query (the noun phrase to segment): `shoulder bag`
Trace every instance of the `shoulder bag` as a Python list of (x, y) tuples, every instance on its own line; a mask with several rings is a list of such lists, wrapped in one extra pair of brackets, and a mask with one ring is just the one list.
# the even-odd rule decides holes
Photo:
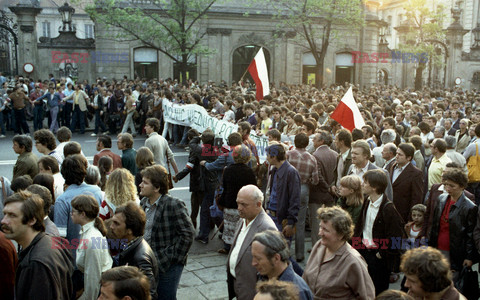
[(480, 182), (480, 157), (478, 151), (478, 145), (479, 144), (475, 143), (476, 148), (476, 152), (475, 156), (471, 156), (468, 160), (467, 166), (468, 168), (468, 182), (471, 183), (476, 182)]

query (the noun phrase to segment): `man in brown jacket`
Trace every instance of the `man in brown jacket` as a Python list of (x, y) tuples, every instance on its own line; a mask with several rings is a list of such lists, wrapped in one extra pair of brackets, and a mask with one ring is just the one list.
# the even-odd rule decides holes
[(319, 224), (319, 220), (317, 217), (317, 211), (322, 205), (330, 206), (334, 205), (334, 199), (329, 190), (334, 185), (335, 179), (335, 175), (333, 171), (337, 165), (337, 158), (338, 154), (330, 148), (332, 141), (331, 134), (325, 131), (316, 134), (313, 140), (313, 144), (316, 150), (313, 154), (317, 162), (318, 169), (319, 183), (310, 187), (309, 201), (308, 208), (309, 206), (312, 246), (318, 241)]
[(29, 134), (30, 132), (26, 119), (25, 110), (26, 104), (30, 105), (30, 100), (25, 94), (21, 86), (16, 86), (13, 93), (10, 94), (9, 97), (11, 100), (15, 117), (16, 124), (15, 129), (15, 134), (22, 134), (22, 129), (25, 134)]

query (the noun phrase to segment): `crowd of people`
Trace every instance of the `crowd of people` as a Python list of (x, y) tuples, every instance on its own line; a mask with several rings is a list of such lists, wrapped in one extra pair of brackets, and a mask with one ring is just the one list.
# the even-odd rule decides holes
[[(11, 176), (2, 175), (0, 251), (4, 272), (0, 275), (4, 299), (141, 299), (174, 299), (192, 243), (207, 244), (217, 226), (224, 244), (217, 252), (227, 255), (226, 275), (229, 299), (461, 299), (473, 297), (464, 275), (480, 258), (480, 215), (477, 207), (480, 197), (480, 98), (475, 91), (449, 90), (412, 92), (389, 86), (352, 87), (365, 125), (350, 132), (330, 117), (349, 86), (315, 87), (283, 84), (271, 88), (271, 94), (257, 101), (252, 86), (242, 83), (200, 84), (190, 81), (183, 85), (174, 80), (98, 80), (94, 83), (75, 83), (70, 79), (37, 81), (21, 78), (9, 80), (0, 75), (0, 127), (4, 136), (9, 129), (14, 131), (13, 150), (19, 155)], [(203, 106), (212, 117), (237, 124), (239, 129), (223, 141), (210, 129), (199, 130), (163, 121), (162, 101)], [(71, 139), (77, 128), (82, 135), (93, 120), (97, 152), (90, 166), (83, 154), (81, 144)], [(169, 189), (189, 175), (191, 210), (189, 215), (185, 202), (169, 194)], [(266, 160), (261, 159), (251, 134), (267, 137)], [(189, 151), (187, 164), (183, 168), (175, 162), (173, 146)], [(146, 134), (145, 147), (133, 149), (133, 137)], [(389, 291), (389, 284), (399, 280), (403, 272), (402, 291)], [(309, 228), (313, 247), (306, 247), (305, 238)], [(112, 135), (117, 138), (118, 155), (112, 146)], [(27, 120), (31, 114), (33, 121), (33, 135)], [(304, 269), (299, 265), (310, 253)], [(34, 144), (41, 157), (31, 152)]]

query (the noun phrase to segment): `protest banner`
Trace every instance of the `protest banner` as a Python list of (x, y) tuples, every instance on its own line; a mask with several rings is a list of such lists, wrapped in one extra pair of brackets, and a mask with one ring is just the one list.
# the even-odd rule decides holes
[[(185, 104), (187, 105), (176, 104), (164, 98), (162, 102), (163, 111), (163, 115), (165, 123), (176, 124), (193, 128), (199, 131), (200, 133), (209, 128), (214, 132), (216, 137), (222, 138), (225, 146), (228, 136), (233, 132), (238, 132), (238, 126), (230, 122), (224, 121), (208, 115), (207, 111), (201, 106), (194, 104)], [(259, 136), (255, 134), (253, 130), (251, 131), (250, 137), (254, 142), (257, 148), (259, 158), (261, 162), (266, 161), (266, 149), (268, 146), (268, 138), (265, 136)]]

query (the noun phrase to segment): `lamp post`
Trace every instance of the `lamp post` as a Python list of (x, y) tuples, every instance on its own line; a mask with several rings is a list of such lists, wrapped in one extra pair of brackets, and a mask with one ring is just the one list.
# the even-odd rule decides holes
[(379, 23), (379, 52), (384, 53), (388, 52), (388, 44), (389, 44), (385, 37), (386, 35), (387, 29), (389, 25), (388, 22), (384, 21), (385, 20), (381, 20), (377, 23)]
[(62, 29), (63, 32), (71, 32), (73, 31), (72, 22), (72, 16), (75, 12), (74, 8), (70, 6), (65, 2), (63, 6), (59, 7), (58, 10), (62, 16), (62, 20), (63, 24)]

